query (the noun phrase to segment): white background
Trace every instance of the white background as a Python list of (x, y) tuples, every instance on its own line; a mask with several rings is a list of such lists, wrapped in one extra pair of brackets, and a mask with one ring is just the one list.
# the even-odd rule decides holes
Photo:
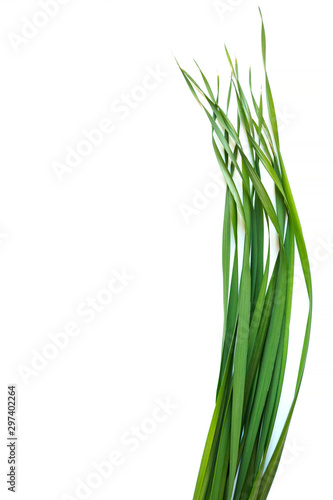
[[(42, 22), (40, 3), (34, 0), (2, 0), (0, 6), (0, 46), (1, 62), (0, 103), (1, 144), (0, 223), (1, 383), (0, 402), (1, 496), (6, 495), (6, 384), (18, 384), (18, 499), (53, 500), (74, 496), (78, 478), (84, 481), (94, 470), (92, 463), (104, 461), (115, 449), (123, 453), (123, 462), (87, 499), (191, 499), (213, 408), (219, 363), (222, 323), (221, 236), (224, 188), (185, 223), (181, 204), (191, 206), (198, 189), (202, 194), (211, 180), (210, 173), (219, 173), (211, 146), (209, 124), (189, 92), (174, 61), (173, 54), (193, 75), (195, 58), (213, 81), (218, 70), (224, 86), (230, 75), (222, 44), (237, 56), (244, 81), (251, 64), (257, 93), (262, 77), (259, 16), (256, 1), (226, 0), (218, 10), (212, 0), (69, 1), (24, 43), (19, 39), (28, 19)], [(288, 437), (286, 451), (269, 499), (331, 498), (332, 400), (332, 282), (333, 272), (332, 181), (333, 41), (329, 1), (260, 1), (266, 25), (268, 67), (279, 119), (284, 157), (311, 258), (315, 304), (311, 344), (304, 381)], [(114, 121), (114, 129), (74, 170), (59, 181), (53, 167), (55, 161), (64, 163), (67, 148), (84, 139), (82, 130), (93, 130), (106, 118)], [(60, 332), (70, 320), (78, 323), (82, 332), (25, 383), (18, 370), (20, 365), (31, 366), (34, 348), (40, 353), (50, 341), (48, 334)], [(114, 270), (133, 276), (127, 287), (87, 325), (77, 312), (78, 306), (107, 286)], [(176, 408), (133, 453), (121, 443), (121, 435), (151, 416), (159, 399), (169, 398)], [(138, 87), (151, 69), (164, 75), (124, 117), (111, 110), (112, 103), (128, 94), (141, 97)], [(306, 295), (301, 285), (296, 289), (292, 340), (302, 336), (306, 311)], [(288, 386), (292, 392), (294, 379), (288, 370)]]

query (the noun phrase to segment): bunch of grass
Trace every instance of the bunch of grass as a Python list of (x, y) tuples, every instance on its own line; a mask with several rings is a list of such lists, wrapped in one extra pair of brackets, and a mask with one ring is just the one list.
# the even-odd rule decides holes
[[(222, 352), (215, 407), (202, 458), (193, 500), (266, 500), (278, 467), (301, 384), (308, 349), (312, 312), (312, 289), (309, 262), (301, 226), (282, 157), (275, 109), (266, 67), (266, 37), (262, 17), (261, 43), (265, 78), (266, 118), (264, 116), (262, 91), (258, 100), (255, 98), (249, 72), (249, 91), (251, 106), (247, 100), (239, 79), (237, 60), (233, 63), (226, 48), (226, 53), (231, 69), (231, 77), (225, 112), (219, 105), (219, 77), (215, 96), (205, 76), (198, 66), (205, 90), (184, 70), (180, 68), (191, 92), (205, 112), (212, 128), (212, 143), (217, 160), (226, 182), (222, 254), (224, 318)], [(309, 307), (295, 390), (290, 408), (272, 451), (272, 436), (280, 403), (287, 359), (293, 292), (295, 249), (299, 255), (309, 300)], [(231, 97), (236, 99), (237, 121), (234, 127), (228, 116)], [(262, 178), (263, 168), (274, 187), (273, 197), (269, 195)], [(275, 237), (279, 241), (273, 261), (271, 240)]]

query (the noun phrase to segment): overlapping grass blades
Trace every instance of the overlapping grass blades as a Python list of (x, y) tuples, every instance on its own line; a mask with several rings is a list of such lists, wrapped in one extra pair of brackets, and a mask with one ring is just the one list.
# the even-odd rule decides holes
[[(251, 71), (249, 75), (250, 104), (247, 100), (239, 79), (237, 60), (234, 65), (226, 48), (226, 52), (231, 68), (231, 78), (225, 111), (219, 106), (219, 78), (216, 96), (202, 71), (198, 66), (204, 89), (184, 70), (180, 68), (192, 94), (203, 108), (212, 128), (212, 141), (215, 155), (226, 182), (222, 253), (224, 322), (221, 363), (216, 396), (216, 404), (203, 455), (194, 494), (194, 500), (263, 500), (267, 497), (279, 463), (302, 380), (308, 348), (312, 313), (312, 289), (309, 262), (301, 227), (282, 157), (275, 109), (266, 67), (266, 41), (264, 25), (262, 20), (261, 44), (265, 76), (265, 89), (267, 116), (265, 120), (262, 94), (257, 101), (252, 90)], [(309, 301), (308, 316), (293, 401), (271, 458), (266, 460), (280, 401), (287, 358), (293, 289), (294, 261), (296, 247), (300, 258)], [(275, 188), (275, 197), (271, 199), (262, 180), (262, 169), (266, 170)], [(228, 116), (230, 101), (233, 97), (237, 102), (237, 122), (235, 128)], [(279, 241), (274, 263), (271, 263), (271, 238), (275, 235)], [(244, 235), (242, 248), (239, 247), (239, 231)], [(239, 253), (242, 259), (241, 269), (238, 263)], [(236, 181), (237, 175), (241, 182), (241, 189)]]

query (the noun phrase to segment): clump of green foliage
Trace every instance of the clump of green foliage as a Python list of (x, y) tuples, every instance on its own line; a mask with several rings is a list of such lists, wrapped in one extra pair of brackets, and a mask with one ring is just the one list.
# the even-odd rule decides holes
[[(203, 83), (203, 89), (184, 69), (180, 68), (191, 92), (204, 111), (211, 125), (213, 149), (226, 182), (222, 254), (224, 318), (224, 326), (220, 372), (218, 381), (215, 408), (202, 458), (193, 500), (262, 500), (266, 499), (277, 470), (301, 384), (308, 349), (312, 312), (312, 284), (308, 257), (301, 226), (282, 157), (275, 109), (266, 67), (266, 38), (262, 19), (261, 41), (265, 80), (266, 108), (264, 112), (263, 97), (255, 98), (249, 73), (249, 103), (240, 82), (237, 60), (233, 63), (226, 48), (226, 53), (232, 71), (225, 110), (219, 105), (219, 77), (215, 96), (207, 79), (198, 66)], [(294, 395), (289, 411), (272, 453), (269, 449), (280, 403), (287, 359), (293, 292), (294, 260), (296, 251), (299, 255), (309, 300), (309, 309)], [(270, 197), (262, 179), (262, 169), (266, 170), (274, 187), (274, 196)], [(237, 113), (235, 126), (228, 116), (231, 98), (235, 98)], [(272, 241), (278, 239), (278, 248), (272, 262)]]

